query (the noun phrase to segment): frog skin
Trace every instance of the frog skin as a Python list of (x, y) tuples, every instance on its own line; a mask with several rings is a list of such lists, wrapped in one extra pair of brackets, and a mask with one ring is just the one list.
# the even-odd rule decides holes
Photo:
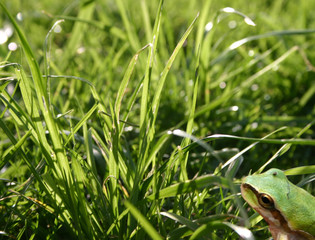
[(269, 225), (269, 229), (272, 235), (274, 240), (315, 240), (315, 197), (303, 189), (293, 184), (288, 180), (283, 171), (276, 169), (271, 169), (262, 174), (248, 176), (243, 181), (241, 188), (242, 197), (247, 201), (249, 205), (259, 213)]

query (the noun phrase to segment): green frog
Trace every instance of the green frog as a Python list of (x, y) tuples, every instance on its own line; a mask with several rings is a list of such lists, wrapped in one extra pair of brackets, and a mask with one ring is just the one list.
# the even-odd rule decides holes
[(241, 186), (241, 192), (243, 197), (249, 205), (259, 213), (269, 225), (269, 229), (274, 239), (275, 240), (315, 240), (315, 197), (303, 189), (293, 184), (288, 180), (283, 171), (276, 169), (271, 169), (262, 174), (246, 176)]

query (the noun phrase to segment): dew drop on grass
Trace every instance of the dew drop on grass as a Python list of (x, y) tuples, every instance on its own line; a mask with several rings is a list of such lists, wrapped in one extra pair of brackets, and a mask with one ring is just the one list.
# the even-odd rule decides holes
[(265, 94), (264, 99), (267, 101), (269, 101), (271, 98), (269, 94)]
[(54, 32), (56, 33), (60, 33), (62, 31), (62, 27), (60, 25), (56, 25), (55, 29), (54, 27)]
[(9, 83), (7, 86), (7, 91), (11, 96), (14, 92), (15, 87), (14, 83)]
[(226, 87), (226, 83), (225, 82), (221, 82), (219, 85), (220, 88), (223, 89)]
[(241, 130), (242, 128), (243, 127), (239, 124), (235, 125), (232, 129), (232, 132), (236, 132)]
[(9, 42), (8, 49), (11, 51), (15, 51), (16, 50), (18, 46), (15, 42), (11, 42), (10, 44)]
[(256, 129), (258, 127), (258, 123), (257, 122), (253, 122), (251, 125), (252, 130), (253, 129)]
[(274, 71), (278, 71), (279, 67), (278, 65), (275, 66), (271, 69)]
[(235, 29), (237, 26), (237, 22), (234, 20), (230, 21), (229, 20), (228, 27), (231, 29)]
[(239, 110), (239, 107), (237, 106), (233, 106), (230, 108), (232, 112), (233, 110), (234, 112)]
[(208, 32), (213, 28), (213, 22), (208, 22), (205, 27), (205, 31)]
[(130, 132), (133, 131), (133, 127), (132, 126), (128, 126), (124, 128), (125, 133), (126, 132)]
[(23, 16), (21, 12), (19, 12), (18, 14), (17, 12), (16, 19), (19, 21), (23, 21)]
[(6, 43), (8, 39), (8, 38), (4, 30), (2, 29), (0, 29), (0, 45)]
[(77, 54), (81, 54), (85, 52), (85, 48), (83, 47), (81, 47), (77, 49)]
[(255, 53), (254, 54), (254, 50), (249, 50), (248, 53), (249, 56), (252, 57), (253, 57)]
[(253, 91), (257, 91), (259, 88), (258, 84), (253, 84), (251, 87), (252, 92)]
[(9, 167), (6, 166), (2, 167), (1, 171), (0, 169), (0, 174), (3, 174), (8, 168)]
[(2, 29), (0, 29), (0, 44), (3, 44), (7, 42), (9, 38), (13, 35), (13, 29), (11, 25), (6, 23)]
[(12, 36), (14, 31), (11, 25), (9, 24), (5, 24), (3, 29), (8, 38)]

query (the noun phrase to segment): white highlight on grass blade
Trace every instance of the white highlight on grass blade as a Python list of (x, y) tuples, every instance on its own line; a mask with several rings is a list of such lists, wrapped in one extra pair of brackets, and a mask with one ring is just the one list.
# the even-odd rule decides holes
[(6, 232), (2, 231), (0, 231), (0, 235), (4, 235), (8, 236), (8, 234)]
[(54, 30), (59, 27), (61, 28), (62, 27), (58, 25), (66, 20), (62, 19), (59, 19), (61, 20), (56, 21), (50, 30), (48, 34), (50, 34), (53, 29), (56, 33), (57, 31)]
[(277, 65), (273, 67), (272, 70), (274, 71), (278, 71), (279, 70), (279, 66)]
[(231, 13), (236, 14), (243, 17), (244, 18), (244, 22), (249, 25), (252, 26), (256, 26), (256, 24), (247, 16), (241, 12), (238, 11), (233, 8), (229, 7), (228, 7), (221, 9), (221, 11), (227, 13)]
[(211, 147), (210, 145), (209, 145), (205, 142), (199, 139), (192, 135), (186, 133), (186, 132), (179, 129), (174, 129), (176, 130), (166, 132), (171, 135), (174, 135), (179, 136), (184, 138), (188, 138), (195, 142), (201, 146), (209, 152), (212, 153), (214, 153), (214, 151)]
[(222, 11), (228, 13), (233, 13), (237, 12), (234, 8), (228, 7), (224, 8), (223, 7)]
[(246, 39), (242, 39), (240, 40), (235, 42), (230, 45), (228, 49), (231, 50), (233, 50), (246, 43), (248, 41)]
[(154, 45), (156, 40), (156, 36), (154, 34), (152, 43), (149, 43), (149, 46), (151, 50), (150, 62), (149, 63), (150, 68), (152, 68), (154, 53)]
[(245, 23), (251, 26), (256, 26), (256, 25), (249, 17), (245, 17), (244, 19)]
[(213, 22), (208, 22), (205, 27), (205, 31), (207, 32), (211, 30), (213, 27)]
[(242, 239), (249, 240), (255, 240), (255, 239), (251, 231), (244, 227), (239, 226), (226, 222), (222, 222), (226, 225), (235, 231)]

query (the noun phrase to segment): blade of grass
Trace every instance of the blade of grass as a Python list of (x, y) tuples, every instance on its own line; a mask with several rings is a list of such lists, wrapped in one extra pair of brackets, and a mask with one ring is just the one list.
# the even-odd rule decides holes
[(302, 35), (311, 34), (315, 33), (315, 29), (303, 29), (301, 30), (289, 30), (277, 31), (269, 32), (264, 34), (251, 36), (249, 37), (244, 38), (233, 43), (215, 59), (211, 62), (211, 66), (212, 65), (216, 64), (226, 57), (227, 54), (239, 47), (247, 43), (252, 41), (266, 38), (271, 37), (287, 36), (294, 35)]
[[(256, 141), (258, 142), (255, 142), (251, 144), (247, 147), (243, 149), (243, 150), (236, 154), (232, 157), (226, 162), (224, 164), (222, 167), (222, 169), (228, 166), (235, 161), (246, 152), (252, 148), (259, 143), (260, 143), (260, 141)], [(268, 134), (261, 139), (265, 139), (278, 132), (281, 131), (287, 127), (283, 127), (281, 128), (280, 128)]]
[[(146, 164), (147, 159), (147, 155), (150, 148), (150, 144), (152, 141), (153, 137), (155, 133), (155, 127), (154, 127), (158, 112), (158, 109), (159, 103), (166, 78), (173, 63), (176, 57), (193, 28), (196, 21), (199, 15), (198, 13), (197, 15), (180, 40), (175, 48), (164, 69), (161, 75), (157, 89), (155, 92), (153, 100), (152, 105), (149, 112), (150, 118), (150, 126), (141, 126), (143, 131), (147, 132), (145, 136), (144, 145), (140, 147), (140, 155), (139, 159), (143, 160), (138, 164), (138, 172), (141, 172), (144, 167), (147, 163)], [(139, 175), (137, 175), (141, 178), (143, 176)]]
[[(95, 160), (93, 152), (91, 129), (88, 130), (86, 121), (83, 125), (83, 130), (84, 140), (86, 152), (87, 157), (87, 161), (90, 167), (90, 168), (95, 175), (97, 175), (97, 172)], [(94, 185), (94, 182), (93, 183)], [(95, 187), (96, 189), (96, 186)]]
[(124, 203), (126, 207), (137, 221), (139, 222), (150, 237), (155, 240), (161, 240), (163, 239), (160, 235), (154, 228), (151, 224), (141, 213), (136, 207), (129, 202), (130, 201), (125, 200)]
[(73, 129), (73, 130), (66, 140), (64, 144), (67, 145), (68, 142), (69, 144), (69, 142), (73, 137), (76, 132), (82, 127), (95, 111), (99, 106), (98, 107), (98, 103), (94, 104), (93, 106), (85, 115), (76, 125)]
[(157, 193), (156, 192), (156, 196), (152, 194), (146, 197), (150, 200), (159, 199), (170, 197), (174, 197), (174, 196), (190, 192), (196, 191), (211, 185), (215, 184), (219, 185), (223, 187), (228, 187), (228, 183), (227, 179), (218, 176), (212, 175), (204, 175), (202, 176), (192, 180), (187, 180), (183, 182), (177, 183), (170, 186), (162, 189)]
[(140, 50), (141, 43), (140, 45), (140, 41), (138, 37), (135, 33), (136, 32), (133, 25), (131, 24), (132, 22), (133, 21), (129, 19), (127, 15), (126, 3), (125, 3), (121, 0), (116, 0), (116, 3), (120, 12), (121, 17), (124, 24), (125, 30), (126, 30), (130, 46), (132, 47), (133, 51), (137, 52), (139, 48)]
[(222, 138), (237, 139), (251, 142), (255, 142), (258, 141), (262, 143), (277, 144), (282, 144), (287, 143), (295, 145), (303, 145), (314, 146), (315, 144), (315, 140), (311, 139), (267, 139), (254, 138), (235, 136), (231, 135), (219, 134), (215, 134), (213, 135), (212, 135), (203, 139), (202, 140), (206, 142), (213, 141), (213, 140)]
[[(287, 143), (286, 143), (268, 160), (262, 167), (261, 166), (257, 172), (260, 173), (264, 170), (264, 168), (268, 165), (275, 159), (279, 156), (283, 155), (285, 153), (289, 150), (292, 145), (293, 144)], [(315, 121), (313, 121), (306, 126), (299, 132), (296, 135), (293, 139), (299, 138), (302, 134), (306, 132), (313, 124)]]
[(141, 6), (143, 22), (145, 27), (146, 41), (149, 42), (152, 38), (152, 28), (150, 24), (150, 18), (147, 4), (145, 0), (141, 0)]
[[(42, 125), (41, 121), (38, 120), (41, 118), (39, 111), (38, 106), (36, 103), (36, 99), (33, 93), (32, 92), (32, 87), (31, 89), (32, 84), (30, 80), (29, 81), (27, 77), (24, 70), (19, 66), (15, 70), (16, 75), (18, 80), (19, 80), (21, 93), (25, 104), (26, 109), (32, 121), (28, 121), (31, 123), (32, 126), (34, 121), (34, 129), (36, 133), (39, 136), (35, 136), (36, 139), (44, 145), (48, 149), (46, 150), (52, 151), (52, 150), (47, 141), (45, 131)], [(22, 113), (25, 111), (20, 111), (18, 112)], [(28, 130), (29, 128), (31, 126), (28, 126)]]
[[(145, 121), (146, 116), (147, 116), (149, 97), (149, 89), (151, 78), (152, 66), (157, 46), (159, 34), (160, 26), (161, 22), (162, 8), (164, 1), (165, 0), (160, 0), (158, 9), (156, 17), (153, 31), (153, 35), (151, 44), (151, 50), (148, 55), (145, 73), (145, 76), (143, 82), (143, 86), (141, 102), (140, 117), (140, 132), (145, 132), (145, 131), (147, 124)], [(142, 145), (140, 142), (140, 146)]]
[(188, 37), (194, 26), (196, 21), (199, 16), (199, 12), (197, 15), (183, 35), (175, 48), (164, 69), (159, 80), (159, 84), (155, 93), (152, 104), (152, 112), (155, 120), (156, 118), (158, 113), (158, 109), (159, 103), (166, 78), (175, 59), (180, 50), (182, 49), (183, 45)]
[(16, 143), (4, 151), (3, 155), (1, 157), (3, 162), (0, 164), (3, 165), (11, 159), (12, 159), (14, 154), (19, 150), (20, 150), (21, 147), (29, 137), (31, 134), (31, 130), (30, 130), (26, 132), (23, 137), (19, 139)]
[[(210, 0), (211, 1), (206, 1), (205, 4), (202, 9), (200, 15), (200, 19), (198, 25), (196, 36), (196, 44), (195, 46), (199, 49), (201, 49), (202, 42), (203, 40), (203, 36), (205, 33), (205, 28), (207, 19), (209, 16), (209, 12), (211, 8), (212, 1)], [(196, 54), (197, 53), (199, 54), (199, 50), (198, 52), (196, 50)]]
[[(51, 153), (56, 157), (59, 166), (56, 166), (54, 170), (56, 171), (59, 176), (66, 179), (67, 183), (71, 184), (70, 169), (66, 155), (66, 154), (62, 145), (57, 125), (55, 121), (52, 113), (48, 105), (48, 96), (44, 86), (44, 82), (40, 71), (39, 66), (31, 49), (28, 43), (24, 34), (12, 16), (8, 11), (5, 6), (1, 1), (0, 5), (10, 20), (16, 31), (19, 38), (31, 71), (32, 76), (39, 106), (44, 118), (51, 137), (55, 153)], [(40, 127), (41, 122), (37, 120), (37, 130), (40, 134), (39, 136), (41, 137), (40, 142), (46, 147), (50, 146), (48, 145), (45, 135), (45, 131), (41, 125)], [(21, 91), (28, 86), (32, 86), (33, 82), (27, 78), (22, 77), (23, 81), (27, 81), (22, 88)], [(38, 112), (31, 112), (31, 114), (37, 114), (33, 117), (40, 120), (40, 116)], [(28, 95), (31, 94), (31, 90), (26, 90)], [(30, 98), (34, 101), (33, 97)], [(33, 104), (31, 106), (35, 107)]]
[(50, 76), (49, 78), (50, 72), (50, 52), (51, 36), (53, 32), (53, 31), (58, 25), (59, 24), (65, 20), (57, 20), (47, 34), (45, 40), (43, 50), (44, 48), (44, 65), (46, 81), (46, 89), (47, 89), (49, 105), (51, 105), (50, 93), (51, 89), (50, 84)]
[[(189, 109), (190, 114), (189, 115), (187, 124), (186, 129), (186, 134), (191, 135), (193, 130), (194, 118), (198, 93), (199, 77), (198, 71), (199, 67), (200, 53), (200, 49), (197, 54), (196, 58), (195, 77), (194, 88), (191, 105)], [(188, 179), (188, 175), (186, 169), (187, 169), (187, 165), (189, 154), (189, 152), (186, 152), (183, 157), (183, 159), (179, 159), (181, 167), (181, 178), (182, 180), (186, 180)], [(181, 148), (185, 147), (186, 146), (190, 143), (191, 139), (192, 138), (184, 138), (181, 144)]]
[[(21, 152), (20, 148), (17, 148), (17, 150), (21, 157), (27, 165), (29, 168), (31, 172), (38, 182), (42, 190), (47, 194), (48, 198), (53, 199), (52, 203), (54, 203), (54, 207), (56, 210), (56, 203), (53, 198), (53, 195), (44, 182), (42, 178), (39, 174), (36, 169), (33, 165), (33, 159), (30, 159), (29, 156), (22, 151)], [(20, 139), (18, 142), (16, 139), (9, 128), (6, 125), (0, 117), (0, 126), (5, 133), (9, 138), (11, 142), (13, 145), (17, 145), (20, 141), (21, 144), (23, 140)], [(1, 162), (1, 165), (4, 163), (5, 162)], [(3, 166), (1, 166), (1, 168), (2, 169)]]
[(307, 166), (302, 166), (290, 169), (285, 171), (285, 174), (288, 175), (295, 175), (310, 174), (314, 174), (315, 172), (315, 165), (309, 165)]
[[(270, 71), (276, 66), (280, 64), (282, 62), (292, 54), (298, 50), (298, 46), (294, 46), (285, 53), (280, 57), (259, 71), (247, 79), (243, 82), (237, 87), (227, 93), (225, 94), (227, 95), (220, 96), (213, 100), (208, 104), (203, 106), (196, 110), (195, 117), (199, 116), (209, 111), (210, 111), (221, 104), (234, 96), (241, 91), (247, 88), (257, 79), (266, 73)], [(179, 126), (183, 124), (188, 120), (185, 120), (179, 124)]]
[(209, 223), (201, 225), (198, 229), (195, 230), (189, 239), (190, 240), (201, 239), (205, 236), (207, 236), (211, 235), (211, 239), (216, 239), (216, 235), (213, 233), (215, 229), (221, 228), (224, 227), (223, 223), (219, 221), (214, 221)]
[(115, 103), (115, 112), (117, 119), (118, 120), (117, 125), (119, 125), (120, 113), (120, 109), (122, 102), (123, 97), (125, 92), (128, 85), (128, 83), (134, 70), (134, 68), (136, 64), (140, 53), (150, 46), (149, 44), (142, 48), (134, 55), (129, 64), (126, 71), (122, 81), (119, 87)]
[(184, 217), (171, 212), (161, 212), (160, 214), (174, 220), (175, 221), (176, 221), (186, 226), (192, 230), (196, 230), (197, 229), (199, 225), (196, 223), (187, 218)]
[(70, 60), (78, 49), (79, 45), (87, 31), (87, 22), (91, 24), (90, 22), (92, 18), (96, 3), (95, 1), (84, 1), (80, 2), (80, 6), (81, 4), (77, 18), (81, 20), (79, 21), (76, 20), (72, 30), (71, 32), (71, 36), (67, 43), (67, 46), (65, 47), (61, 65), (59, 65), (65, 68), (67, 67), (69, 62), (71, 62)]

